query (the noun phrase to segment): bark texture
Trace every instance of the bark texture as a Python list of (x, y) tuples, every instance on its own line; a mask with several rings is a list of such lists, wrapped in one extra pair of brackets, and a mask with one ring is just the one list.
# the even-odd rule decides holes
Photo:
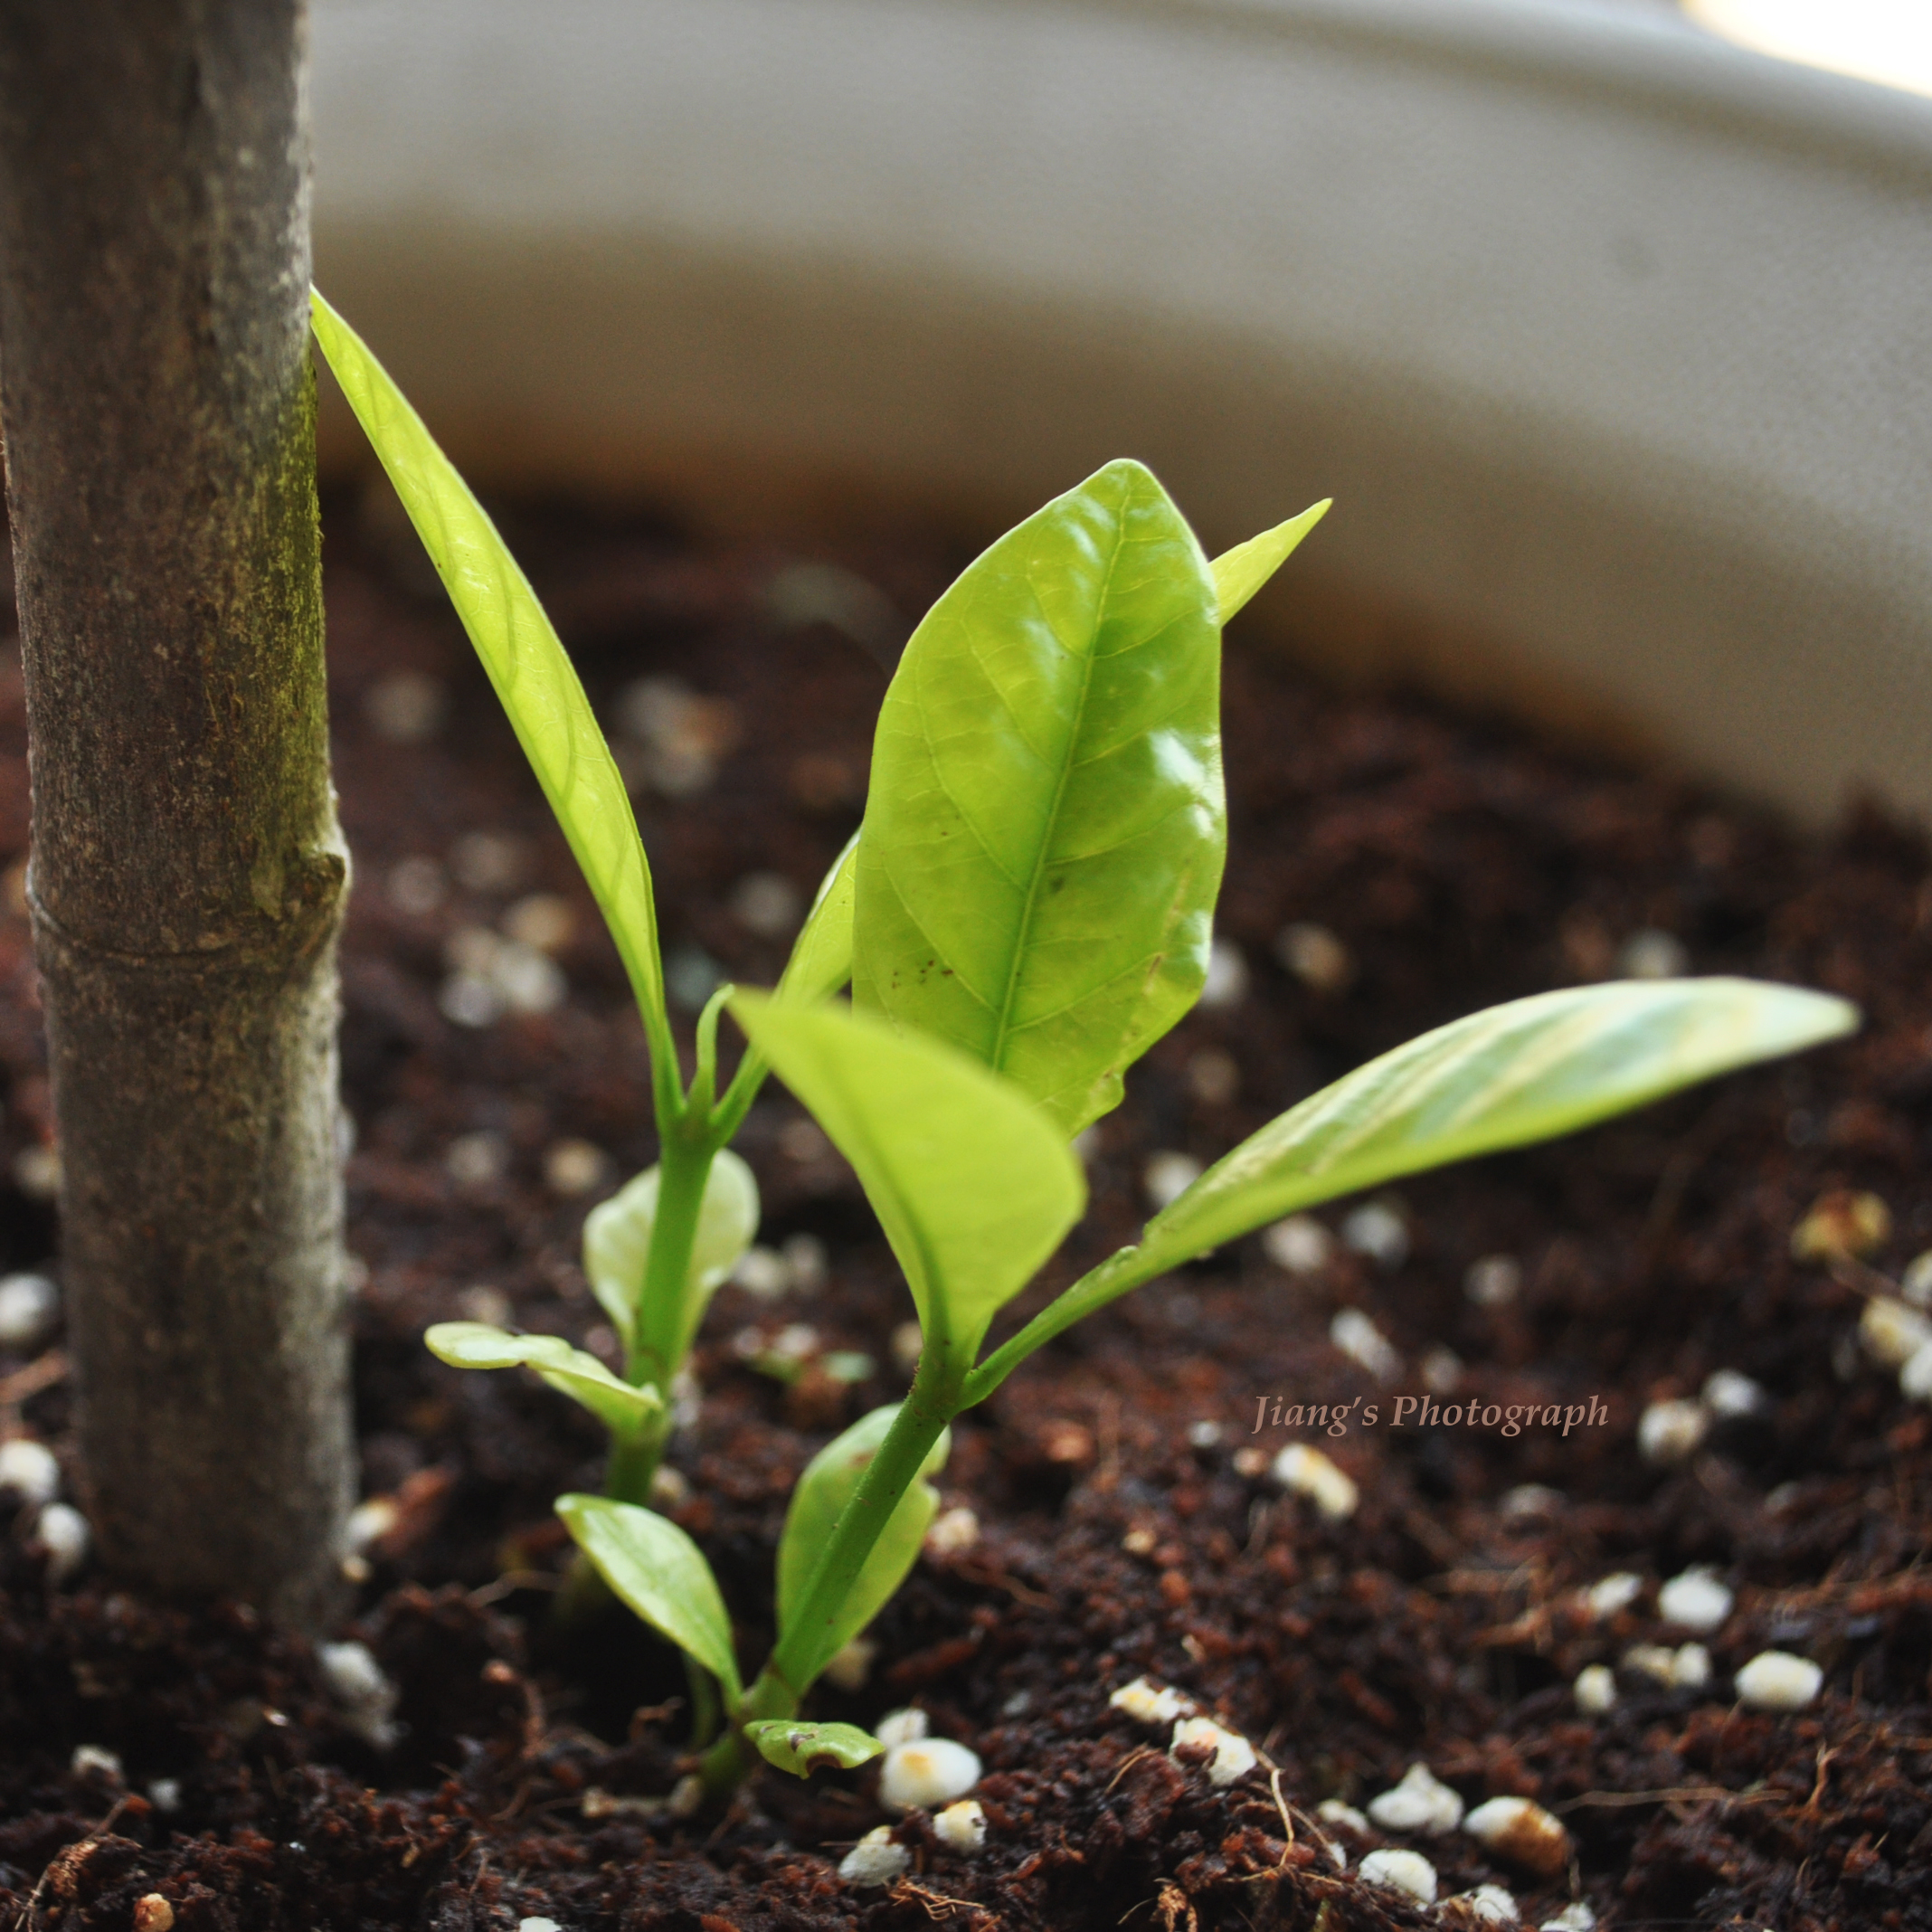
[(333, 1597), (352, 1473), (337, 1125), (336, 941), (347, 876), (329, 781), (308, 322), (308, 157), (300, 0), (6, 0), (0, 6), (0, 392), (24, 656), (34, 805), (30, 889), (51, 1045), (62, 1178), (63, 1263), (92, 1519), (102, 1557), (121, 1574), (167, 1593), (232, 1592), (282, 1617), (313, 1624)]

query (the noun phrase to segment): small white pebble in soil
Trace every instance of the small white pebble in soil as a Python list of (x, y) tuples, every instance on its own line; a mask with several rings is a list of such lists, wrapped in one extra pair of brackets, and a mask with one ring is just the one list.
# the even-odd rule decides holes
[(1349, 1212), (1341, 1225), (1341, 1240), (1346, 1246), (1387, 1270), (1398, 1268), (1409, 1255), (1410, 1240), (1406, 1217), (1397, 1205), (1385, 1201), (1370, 1201)]
[(1252, 1444), (1248, 1444), (1236, 1449), (1230, 1460), (1235, 1473), (1247, 1480), (1258, 1478), (1270, 1469), (1271, 1460), (1266, 1451)]
[(1616, 954), (1615, 970), (1619, 977), (1641, 980), (1662, 980), (1681, 977), (1690, 968), (1688, 951), (1678, 937), (1660, 928), (1643, 928), (1629, 935)]
[(790, 1272), (791, 1289), (801, 1293), (810, 1293), (823, 1287), (829, 1277), (829, 1259), (825, 1244), (816, 1235), (799, 1233), (787, 1237), (781, 1245), (781, 1253)]
[(438, 1009), (453, 1023), (476, 1031), (491, 1026), (503, 1017), (506, 1003), (493, 981), (484, 975), (458, 971), (445, 980), (438, 992)]
[[(348, 1519), (346, 1540), (351, 1552), (361, 1554), (367, 1551), (395, 1530), (401, 1520), (402, 1511), (394, 1497), (386, 1494), (365, 1499), (352, 1509)], [(480, 1315), (470, 1319), (483, 1320)]]
[(1166, 1208), (1199, 1178), (1204, 1170), (1201, 1162), (1189, 1155), (1173, 1151), (1159, 1151), (1149, 1156), (1142, 1170), (1142, 1187), (1148, 1199), (1156, 1211)]
[(688, 1819), (694, 1817), (702, 1810), (705, 1799), (705, 1789), (702, 1778), (695, 1774), (688, 1774), (677, 1781), (668, 1797), (666, 1806), (668, 1814), (675, 1819)]
[(1868, 1357), (1880, 1368), (1898, 1370), (1932, 1339), (1932, 1319), (1898, 1298), (1876, 1295), (1865, 1302), (1859, 1326), (1860, 1340)]
[(183, 1795), (181, 1780), (170, 1777), (161, 1777), (151, 1780), (147, 1786), (147, 1795), (156, 1810), (165, 1814), (178, 1813), (182, 1806)]
[(1667, 1468), (1686, 1461), (1702, 1443), (1709, 1426), (1709, 1415), (1700, 1403), (1676, 1398), (1651, 1402), (1642, 1413), (1637, 1430), (1639, 1452), (1646, 1462)]
[(1437, 1836), (1454, 1830), (1463, 1821), (1463, 1801), (1453, 1788), (1437, 1780), (1425, 1763), (1414, 1763), (1399, 1783), (1368, 1802), (1368, 1816), (1383, 1830)]
[(324, 1682), (343, 1709), (350, 1728), (377, 1749), (386, 1750), (395, 1743), (399, 1735), (393, 1718), (400, 1693), (383, 1671), (373, 1653), (361, 1643), (352, 1641), (318, 1645), (316, 1654)]
[(1738, 1701), (1749, 1708), (1771, 1711), (1790, 1711), (1806, 1707), (1819, 1695), (1824, 1673), (1814, 1662), (1785, 1652), (1768, 1651), (1758, 1653), (1737, 1672), (1734, 1681)]
[(1676, 1689), (1700, 1690), (1708, 1685), (1713, 1673), (1709, 1652), (1704, 1645), (1692, 1642), (1681, 1645), (1674, 1655), (1672, 1681)]
[(1111, 1693), (1110, 1706), (1140, 1721), (1152, 1725), (1166, 1725), (1192, 1714), (1196, 1708), (1192, 1700), (1170, 1687), (1157, 1687), (1143, 1676)]
[(1440, 1397), (1451, 1396), (1461, 1385), (1464, 1368), (1463, 1361), (1452, 1349), (1439, 1345), (1426, 1351), (1417, 1365), (1424, 1387), (1428, 1393)]
[(132, 1932), (172, 1932), (175, 1923), (174, 1905), (163, 1893), (152, 1892), (142, 1896), (136, 1900), (131, 1916)]
[(1337, 1312), (1330, 1324), (1329, 1336), (1331, 1345), (1378, 1379), (1385, 1383), (1394, 1378), (1402, 1369), (1402, 1357), (1368, 1315), (1358, 1309), (1346, 1308)]
[(1735, 1605), (1735, 1595), (1708, 1566), (1693, 1566), (1665, 1582), (1658, 1592), (1658, 1610), (1664, 1622), (1704, 1634), (1719, 1629), (1728, 1617)]
[(1584, 1595), (1584, 1608), (1593, 1620), (1603, 1621), (1614, 1616), (1634, 1603), (1643, 1589), (1643, 1579), (1634, 1573), (1620, 1572), (1608, 1575), (1588, 1586)]
[(1457, 1895), (1446, 1902), (1450, 1906), (1462, 1908), (1465, 1915), (1481, 1924), (1512, 1925), (1519, 1923), (1520, 1914), (1514, 1896), (1503, 1887), (1492, 1883), (1481, 1886), (1467, 1893)]
[(1206, 1106), (1224, 1106), (1234, 1101), (1241, 1086), (1238, 1064), (1231, 1054), (1218, 1047), (1205, 1047), (1190, 1056), (1183, 1070), (1189, 1091), (1197, 1100)]
[(66, 1582), (84, 1566), (90, 1546), (91, 1531), (86, 1518), (70, 1504), (55, 1501), (43, 1508), (35, 1524), (35, 1539), (46, 1555), (49, 1580), (57, 1586)]
[(52, 1201), (58, 1197), (62, 1174), (57, 1149), (43, 1144), (33, 1144), (23, 1149), (15, 1157), (12, 1170), (14, 1183), (21, 1192), (32, 1199)]
[(1497, 1858), (1548, 1879), (1561, 1871), (1568, 1862), (1572, 1844), (1567, 1829), (1560, 1820), (1535, 1802), (1517, 1795), (1493, 1797), (1470, 1813), (1463, 1828)]
[(568, 993), (567, 982), (559, 966), (544, 952), (513, 941), (507, 941), (500, 946), (490, 978), (509, 1012), (537, 1015), (553, 1012), (564, 1004)]
[(868, 1681), (880, 1649), (877, 1640), (859, 1635), (848, 1641), (826, 1664), (823, 1675), (835, 1688), (850, 1693), (861, 1690)]
[(780, 1151), (787, 1159), (802, 1166), (810, 1166), (828, 1160), (834, 1153), (832, 1143), (814, 1122), (808, 1119), (798, 1119), (785, 1122), (779, 1131), (777, 1140)]
[(1179, 1719), (1173, 1729), (1170, 1756), (1176, 1757), (1184, 1749), (1210, 1751), (1213, 1755), (1205, 1766), (1209, 1784), (1219, 1789), (1231, 1785), (1257, 1765), (1258, 1757), (1247, 1739), (1203, 1715)]
[(1631, 1673), (1646, 1677), (1667, 1687), (1674, 1684), (1675, 1670), (1675, 1653), (1667, 1646), (1653, 1644), (1638, 1644), (1627, 1649), (1621, 1661), (1622, 1669)]
[(1561, 1510), (1566, 1500), (1562, 1492), (1548, 1485), (1531, 1482), (1516, 1485), (1504, 1493), (1500, 1501), (1501, 1512), (1506, 1520), (1515, 1521), (1554, 1514)]
[(1333, 1253), (1334, 1240), (1327, 1228), (1312, 1216), (1303, 1214), (1288, 1217), (1268, 1226), (1261, 1239), (1266, 1259), (1293, 1275), (1302, 1276), (1316, 1274), (1328, 1264)]
[(438, 910), (448, 897), (449, 879), (441, 865), (433, 858), (419, 855), (403, 858), (390, 868), (385, 884), (390, 904), (397, 911), (409, 917), (426, 917)]
[(114, 1752), (102, 1747), (83, 1743), (74, 1747), (70, 1759), (70, 1772), (74, 1777), (101, 1780), (115, 1785), (120, 1785), (125, 1778), (122, 1759)]
[(1764, 1413), (1769, 1407), (1769, 1398), (1762, 1386), (1750, 1377), (1732, 1368), (1719, 1368), (1707, 1377), (1700, 1394), (1700, 1403), (1715, 1416), (1727, 1418), (1742, 1418)]
[(978, 1754), (954, 1740), (929, 1738), (895, 1745), (886, 1753), (878, 1782), (879, 1802), (888, 1809), (935, 1811), (966, 1795), (980, 1780), (982, 1767)]
[(891, 1337), (891, 1352), (895, 1364), (909, 1374), (915, 1368), (923, 1349), (923, 1331), (918, 1321), (907, 1321), (895, 1325)]
[(668, 1464), (661, 1464), (653, 1475), (650, 1492), (650, 1502), (661, 1511), (673, 1511), (688, 1501), (691, 1492), (689, 1481), (678, 1470)]
[(1539, 1932), (1594, 1932), (1597, 1922), (1593, 1909), (1586, 1904), (1579, 1901), (1565, 1908), (1552, 1918), (1542, 1922)]
[(1437, 1875), (1434, 1865), (1419, 1852), (1405, 1849), (1384, 1849), (1369, 1852), (1362, 1859), (1358, 1873), (1365, 1882), (1405, 1892), (1424, 1905), (1434, 1905), (1437, 1894)]
[(1517, 1258), (1505, 1253), (1482, 1256), (1470, 1265), (1464, 1275), (1463, 1294), (1471, 1304), (1480, 1308), (1493, 1309), (1511, 1304), (1519, 1296), (1522, 1284), (1522, 1268)]
[(1274, 942), (1275, 956), (1284, 969), (1310, 990), (1327, 996), (1340, 991), (1349, 984), (1354, 974), (1354, 962), (1346, 943), (1328, 927), (1312, 922), (1294, 922), (1283, 928)]
[(1873, 1193), (1835, 1189), (1821, 1196), (1795, 1227), (1791, 1238), (1792, 1254), (1800, 1262), (1825, 1263), (1837, 1256), (1865, 1257), (1881, 1246), (1889, 1236), (1893, 1221), (1888, 1203)]
[(790, 878), (772, 871), (759, 871), (743, 876), (731, 887), (729, 907), (739, 924), (754, 936), (772, 940), (786, 938), (798, 929), (806, 909), (804, 895)]
[(910, 1707), (894, 1710), (882, 1717), (873, 1728), (873, 1734), (887, 1750), (904, 1744), (924, 1739), (929, 1735), (929, 1718), (924, 1709)]
[(868, 1889), (890, 1884), (911, 1868), (911, 1853), (908, 1848), (892, 1841), (892, 1826), (880, 1826), (868, 1833), (846, 1855), (838, 1866), (838, 1876), (848, 1883)]
[(1338, 1523), (1353, 1516), (1359, 1505), (1359, 1492), (1356, 1482), (1319, 1450), (1300, 1443), (1285, 1446), (1274, 1460), (1273, 1471), (1275, 1480), (1289, 1492), (1308, 1497), (1325, 1519)]
[(548, 955), (567, 947), (575, 932), (576, 915), (570, 901), (558, 894), (538, 892), (527, 895), (513, 904), (501, 920), (501, 930), (508, 940)]
[(571, 1138), (554, 1142), (546, 1151), (542, 1163), (545, 1183), (552, 1192), (564, 1198), (580, 1198), (595, 1191), (606, 1182), (611, 1173), (611, 1161), (603, 1151), (585, 1140)]
[(976, 1513), (968, 1506), (956, 1506), (943, 1511), (936, 1517), (926, 1534), (923, 1546), (927, 1554), (942, 1558), (961, 1554), (972, 1548), (979, 1541), (980, 1527)]
[(982, 1806), (974, 1799), (962, 1799), (942, 1808), (933, 1822), (933, 1833), (947, 1849), (964, 1854), (979, 1851), (984, 1846), (988, 1833), (988, 1822)]
[(1927, 1250), (1917, 1255), (1906, 1267), (1900, 1278), (1899, 1288), (1901, 1296), (1909, 1305), (1921, 1310), (1932, 1310), (1932, 1250)]
[(513, 835), (479, 831), (464, 835), (452, 845), (449, 857), (450, 868), (465, 891), (487, 895), (507, 894), (521, 885), (531, 868), (534, 854), (528, 842)]
[(0, 1496), (7, 1496), (28, 1507), (41, 1507), (52, 1502), (60, 1491), (61, 1474), (57, 1459), (43, 1444), (24, 1435), (0, 1443)]
[(1617, 1690), (1614, 1673), (1609, 1667), (1599, 1663), (1586, 1666), (1578, 1672), (1572, 1687), (1573, 1699), (1578, 1712), (1587, 1716), (1601, 1716), (1614, 1709), (1617, 1701)]
[(517, 1932), (563, 1932), (558, 1922), (547, 1917), (531, 1916), (521, 1918), (518, 1923)]
[(1189, 1444), (1194, 1448), (1204, 1450), (1217, 1446), (1223, 1440), (1226, 1433), (1223, 1425), (1212, 1419), (1202, 1419), (1190, 1424), (1186, 1433)]
[(450, 1143), (444, 1154), (444, 1170), (456, 1184), (466, 1187), (487, 1187), (501, 1179), (508, 1165), (509, 1145), (501, 1134), (486, 1130), (461, 1135)]
[(0, 1349), (25, 1350), (36, 1347), (51, 1331), (59, 1316), (60, 1294), (52, 1279), (36, 1273), (17, 1273), (0, 1277)]
[(1209, 1010), (1232, 1009), (1239, 1006), (1247, 996), (1251, 977), (1246, 959), (1236, 942), (1220, 937), (1212, 942), (1206, 976), (1198, 999), (1199, 1007)]
[(1370, 1832), (1369, 1821), (1362, 1812), (1343, 1801), (1332, 1798), (1322, 1801), (1317, 1808), (1316, 1814), (1321, 1823), (1349, 1831), (1356, 1835), (1366, 1837)]
[(734, 1267), (730, 1279), (734, 1284), (760, 1300), (777, 1300), (791, 1287), (791, 1273), (779, 1251), (755, 1245), (746, 1250)]
[(1899, 1372), (1900, 1391), (1905, 1397), (1915, 1401), (1932, 1402), (1932, 1342), (1928, 1342), (1910, 1357)]
[(384, 677), (367, 690), (364, 702), (365, 714), (375, 734), (389, 743), (400, 745), (421, 744), (437, 735), (448, 710), (448, 691), (440, 680), (422, 672), (404, 670)]

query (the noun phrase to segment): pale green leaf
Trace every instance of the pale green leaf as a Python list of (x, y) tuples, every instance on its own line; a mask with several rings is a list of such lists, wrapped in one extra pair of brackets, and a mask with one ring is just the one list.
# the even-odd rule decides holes
[(735, 1705), (743, 1694), (732, 1643), (730, 1620), (712, 1570), (699, 1548), (681, 1528), (655, 1512), (635, 1505), (581, 1493), (560, 1497), (554, 1506), (573, 1537), (613, 1593), (647, 1624), (710, 1672), (724, 1689), (727, 1705)]
[(524, 1366), (536, 1371), (546, 1384), (582, 1404), (620, 1437), (632, 1436), (660, 1411), (663, 1403), (654, 1391), (635, 1387), (619, 1378), (599, 1360), (557, 1336), (514, 1334), (488, 1323), (452, 1321), (432, 1325), (424, 1334), (425, 1346), (440, 1359), (457, 1368), (488, 1370)]
[(1650, 982), (1626, 981), (1560, 990), (1510, 1002), (1440, 1028), (1381, 1056), (1293, 1107), (1220, 1160), (1147, 1226), (1135, 1273), (1182, 1262), (1283, 1215), (1410, 1173), (1567, 1133), (1716, 1075), (1854, 1031), (1858, 1010), (1842, 999), (1783, 986), (1726, 977)]
[(1028, 1281), (1077, 1218), (1084, 1204), (1084, 1177), (1055, 1123), (1015, 1085), (943, 1043), (832, 1002), (794, 1009), (740, 990), (728, 1006), (751, 1039), (854, 1167), (908, 1280), (927, 1339), (963, 1367), (997, 1310)]
[(1258, 592), (1325, 514), (1333, 499), (1324, 499), (1291, 519), (1233, 548), (1214, 560), (1211, 570), (1218, 601), (1218, 620), (1224, 627)]
[(788, 1001), (809, 1002), (840, 990), (852, 971), (855, 880), (858, 835), (853, 835), (824, 878), (776, 990), (776, 996)]
[(936, 1035), (1018, 1083), (1071, 1134), (1119, 1102), (1122, 1071), (1190, 1008), (1203, 986), (1226, 838), (1218, 718), (1219, 634), (1216, 587), (1198, 543), (1156, 479), (1137, 462), (1114, 461), (996, 543), (943, 595), (910, 639), (880, 714), (857, 864), (853, 1001)]
[[(631, 1345), (658, 1208), (660, 1175), (655, 1163), (589, 1213), (583, 1226), (583, 1265), (593, 1292), (629, 1350)], [(714, 1292), (729, 1276), (755, 1237), (762, 1210), (755, 1179), (742, 1159), (726, 1148), (715, 1156), (701, 1204), (684, 1302), (685, 1329), (674, 1360), (683, 1360)]]
[(527, 581), (479, 504), (367, 346), (317, 293), (311, 296), (316, 338), (440, 577), (606, 919), (653, 1031), (663, 1031), (664, 995), (649, 870), (625, 787), (573, 668)]
[[(824, 1448), (808, 1464), (794, 1489), (780, 1545), (777, 1566), (777, 1605), (781, 1635), (786, 1634), (831, 1532), (898, 1414), (898, 1405), (889, 1405), (870, 1412)], [(861, 1632), (896, 1591), (915, 1560), (938, 1508), (939, 1497), (927, 1480), (942, 1467), (950, 1449), (950, 1431), (941, 1435), (916, 1477), (899, 1500), (832, 1624), (825, 1632), (803, 1677), (808, 1684), (837, 1653)]]
[(886, 1748), (880, 1740), (856, 1726), (840, 1722), (810, 1723), (793, 1719), (765, 1719), (745, 1724), (743, 1733), (769, 1763), (802, 1778), (819, 1766), (829, 1764), (844, 1769), (853, 1769), (881, 1755)]

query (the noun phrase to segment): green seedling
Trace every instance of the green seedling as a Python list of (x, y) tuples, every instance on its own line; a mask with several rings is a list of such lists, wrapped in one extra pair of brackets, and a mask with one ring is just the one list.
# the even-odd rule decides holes
[[(1320, 519), (1324, 504), (1210, 563), (1154, 478), (1134, 462), (1113, 462), (995, 544), (942, 597), (909, 642), (881, 712), (865, 818), (775, 993), (724, 989), (701, 1024), (696, 1076), (681, 1089), (664, 1019), (642, 854), (620, 786), (572, 791), (570, 774), (607, 759), (562, 653), (493, 532), (372, 363), (351, 394), (392, 470), (437, 478), (418, 519), (513, 713), (528, 699), (492, 659), (541, 661), (545, 720), (567, 718), (571, 757), (545, 762), (543, 732), (517, 724), (571, 836), (612, 922), (634, 914), (628, 959), (651, 1036), (666, 1156), (652, 1208), (616, 1276), (633, 1300), (639, 1372), (608, 1382), (660, 1399), (663, 1366), (690, 1343), (715, 1253), (695, 1238), (711, 1198), (687, 1155), (674, 1189), (673, 1136), (703, 1150), (708, 1175), (758, 1080), (773, 1068), (852, 1165), (901, 1266), (919, 1318), (923, 1348), (907, 1397), (861, 1419), (811, 1461), (794, 1492), (777, 1554), (777, 1643), (747, 1685), (718, 1586), (693, 1539), (629, 1491), (561, 1498), (559, 1512), (611, 1589), (717, 1683), (724, 1723), (702, 1761), (707, 1785), (728, 1790), (759, 1755), (788, 1770), (863, 1762), (878, 1747), (863, 1731), (798, 1721), (803, 1697), (904, 1581), (931, 1523), (950, 1425), (1055, 1336), (1124, 1293), (1283, 1215), (1445, 1163), (1569, 1132), (1705, 1078), (1845, 1034), (1858, 1020), (1843, 1000), (1738, 978), (1612, 983), (1523, 999), (1435, 1029), (1302, 1101), (1222, 1159), (1119, 1249), (990, 1350), (992, 1324), (1056, 1250), (1086, 1203), (1071, 1137), (1118, 1103), (1126, 1069), (1198, 999), (1226, 844), (1217, 706), (1221, 629)], [(554, 1338), (480, 1338), (466, 1327), (447, 1350), (531, 1367), (627, 1427), (622, 1397)], [(716, 1018), (728, 1007), (749, 1045), (723, 1102), (714, 1102)], [(317, 328), (339, 370), (354, 341), (319, 308)]]

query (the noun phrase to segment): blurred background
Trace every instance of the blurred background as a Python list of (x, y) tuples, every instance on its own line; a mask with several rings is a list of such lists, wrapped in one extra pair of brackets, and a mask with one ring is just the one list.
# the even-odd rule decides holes
[[(317, 278), (484, 487), (664, 505), (699, 526), (794, 533), (905, 524), (987, 535), (1119, 453), (1152, 463), (1214, 550), (1329, 494), (1337, 510), (1252, 620), (1348, 678), (1407, 677), (1629, 749), (1662, 752), (1738, 789), (1822, 819), (1862, 786), (1917, 810), (1932, 804), (1932, 27), (1908, 0), (315, 0)], [(324, 459), (340, 476), (367, 463), (343, 412), (327, 413)]]

